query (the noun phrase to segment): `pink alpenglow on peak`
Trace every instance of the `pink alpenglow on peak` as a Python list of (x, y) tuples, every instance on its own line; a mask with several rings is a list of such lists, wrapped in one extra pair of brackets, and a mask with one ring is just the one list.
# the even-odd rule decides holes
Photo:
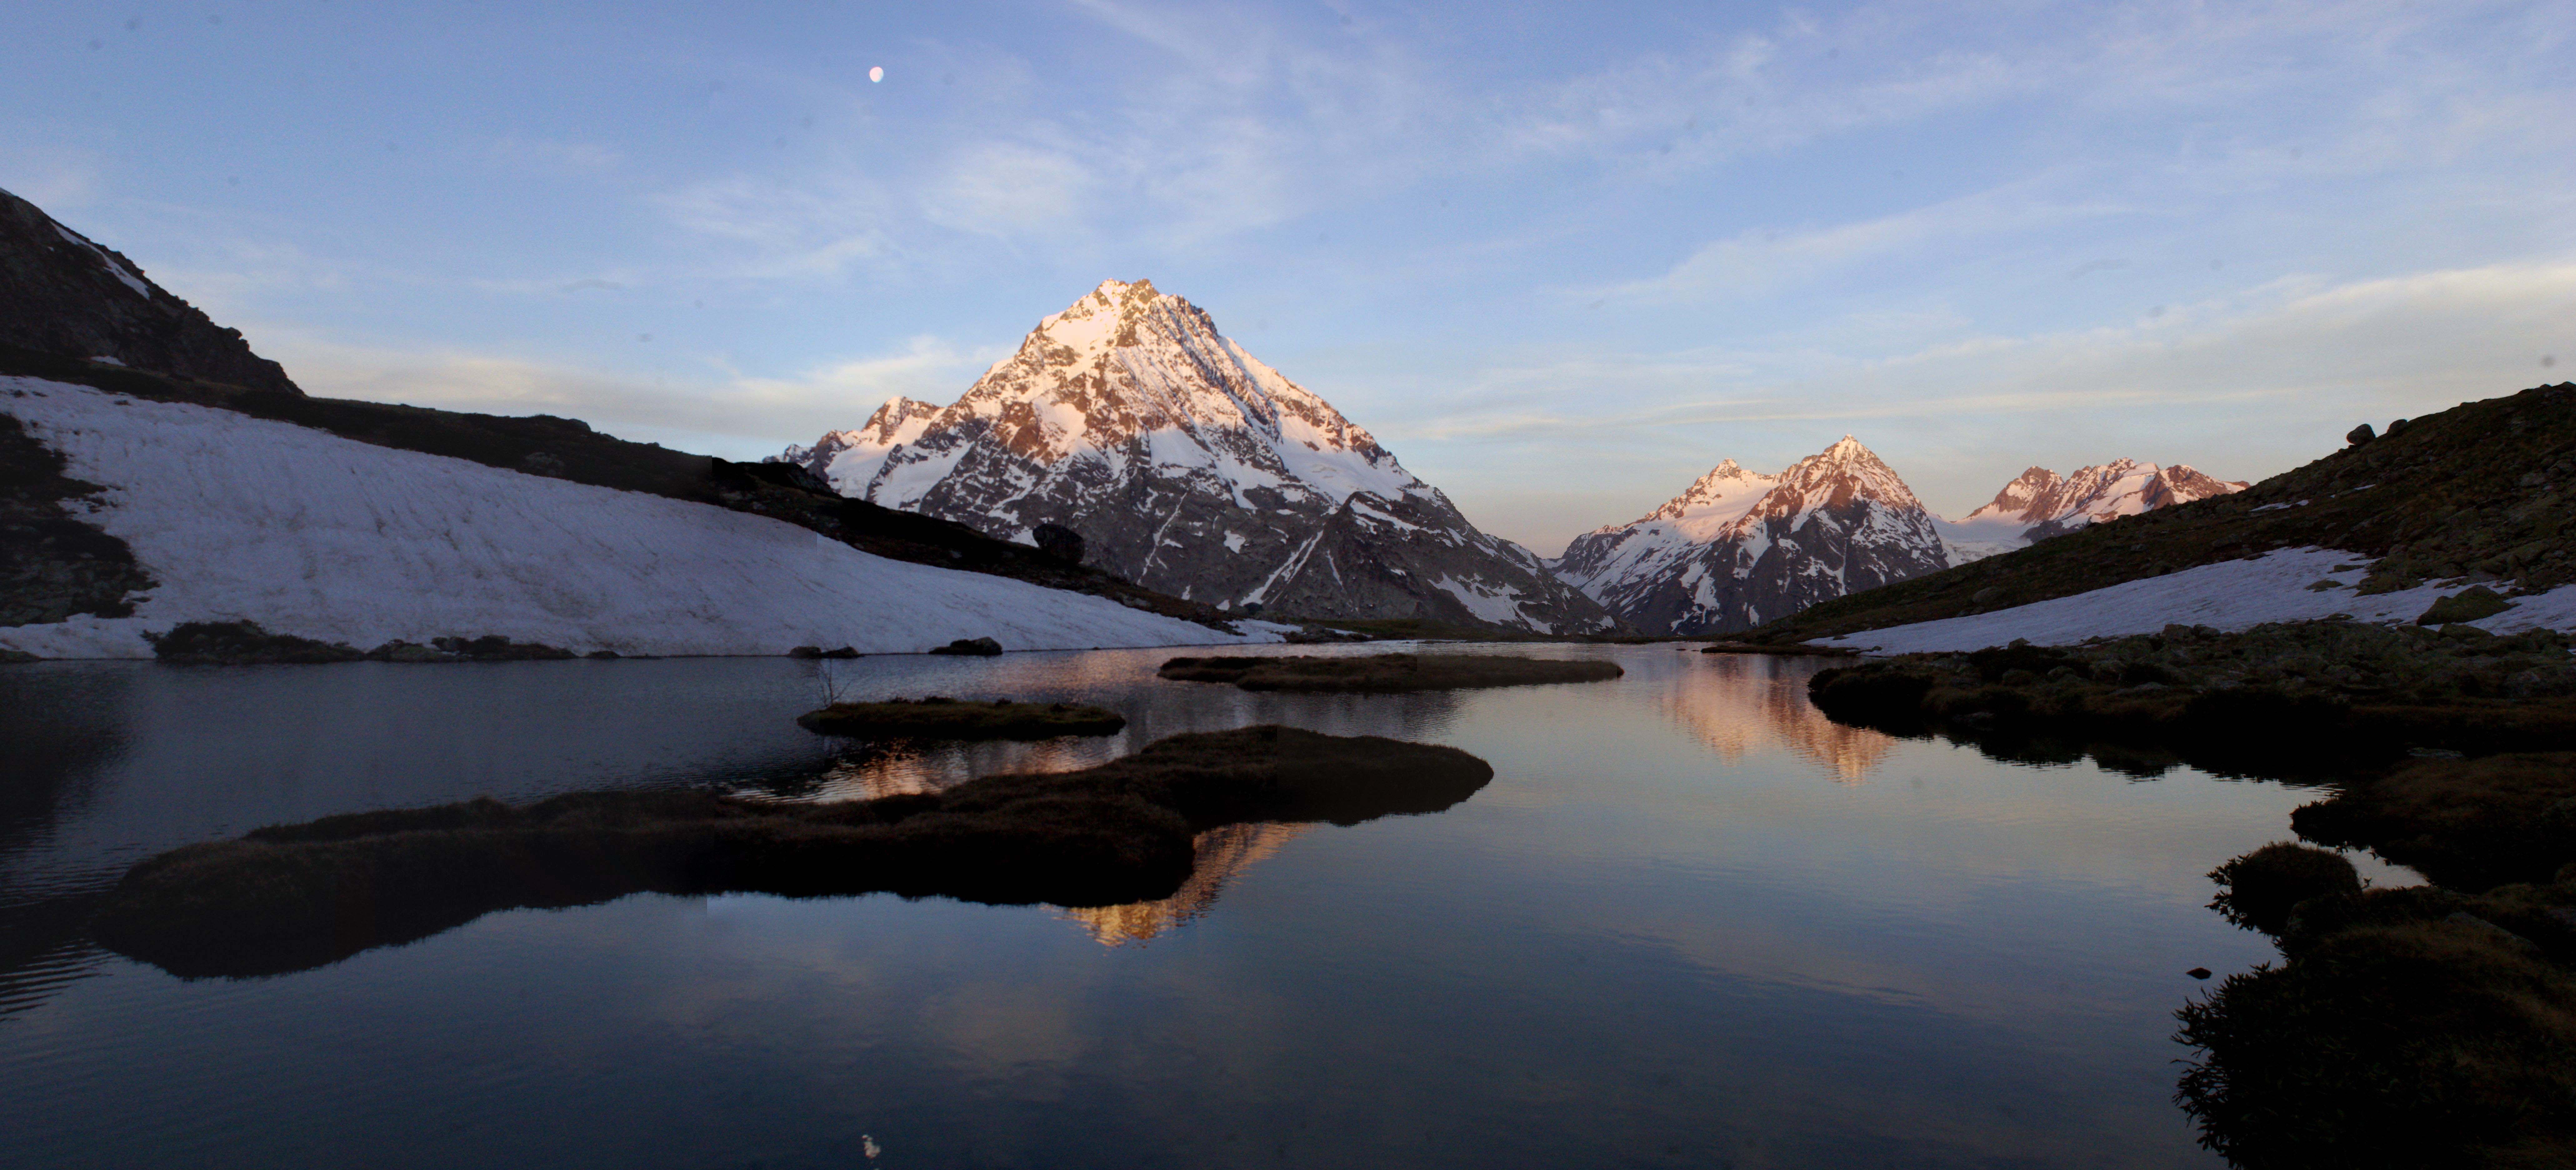
[(2032, 467), (2004, 486), (1992, 501), (1958, 520), (1941, 522), (1942, 535), (1952, 546), (1955, 564), (2014, 549), (2088, 525), (2242, 490), (2250, 485), (2241, 481), (2221, 481), (2182, 464), (2162, 466), (2122, 458), (2106, 464), (2086, 467), (2062, 478), (2047, 468)]
[(1594, 632), (1616, 626), (1588, 597), (1550, 576), (1535, 554), (1475, 529), (1437, 489), (1412, 476), (1371, 434), (1222, 334), (1205, 310), (1141, 281), (1106, 281), (1062, 311), (1042, 319), (1017, 349), (944, 409), (904, 399), (890, 403), (857, 432), (838, 432), (781, 456), (823, 474), (842, 494), (964, 523), (999, 537), (1027, 542), (1038, 524), (1057, 523), (1083, 535), (1087, 562), (1148, 587), (1225, 608), (1318, 618), (1406, 618), (1548, 632)]
[(1833, 597), (1947, 567), (1948, 559), (1933, 519), (1898, 475), (1857, 439), (1847, 435), (1818, 454), (1799, 461), (1777, 475), (1758, 475), (1726, 460), (1671, 501), (1641, 519), (1579, 536), (1550, 567), (1636, 628), (1654, 633), (1703, 634), (1745, 630)]

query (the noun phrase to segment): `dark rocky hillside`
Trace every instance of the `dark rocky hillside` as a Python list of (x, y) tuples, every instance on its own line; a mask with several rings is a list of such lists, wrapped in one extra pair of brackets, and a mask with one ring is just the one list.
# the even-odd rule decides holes
[(126, 366), (291, 395), (301, 393), (279, 365), (254, 353), (238, 330), (218, 326), (200, 310), (149, 281), (132, 261), (73, 232), (24, 199), (0, 190), (0, 344), (75, 359), (109, 358)]
[(2391, 424), (2388, 432), (2234, 493), (2106, 522), (1960, 567), (1823, 603), (1750, 633), (1752, 641), (1793, 642), (2023, 605), (2281, 548), (2320, 546), (2384, 559), (2360, 589), (2372, 593), (2467, 576), (2494, 581), (2498, 589), (2542, 590), (2576, 579), (2576, 531), (2567, 523), (2576, 494), (2576, 383), (2559, 383)]

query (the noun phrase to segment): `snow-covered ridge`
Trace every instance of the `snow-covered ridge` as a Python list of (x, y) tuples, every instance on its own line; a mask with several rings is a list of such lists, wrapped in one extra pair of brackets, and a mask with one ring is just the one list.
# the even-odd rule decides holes
[[(2364, 596), (2352, 592), (2373, 559), (2365, 555), (2312, 547), (2272, 551), (2256, 558), (2219, 562), (2056, 599), (1974, 615), (1885, 628), (1821, 640), (1818, 644), (1890, 654), (1975, 650), (2023, 639), (2039, 645), (2071, 645), (2090, 638), (2155, 633), (2169, 624), (2201, 625), (2232, 632), (2263, 623), (2320, 619), (2340, 614), (2366, 622), (2408, 622), (2461, 586), (2427, 585), (2416, 589)], [(2565, 586), (2540, 595), (2516, 598), (2512, 609), (2470, 624), (2500, 634), (2533, 628), (2576, 629), (2576, 586)], [(2336, 581), (2334, 588), (2311, 589), (2316, 582)]]
[(586, 652), (603, 648), (629, 654), (778, 654), (795, 645), (854, 646), (865, 652), (919, 652), (958, 638), (992, 636), (1010, 650), (1203, 644), (1276, 638), (1264, 629), (1239, 637), (1083, 594), (876, 557), (784, 522), (695, 503), (533, 476), (444, 457), (368, 445), (318, 431), (217, 409), (123, 398), (92, 389), (26, 378), (0, 378), (0, 407), (69, 461), (68, 475), (109, 488), (91, 522), (126, 541), (159, 584), (129, 617), (0, 628), (0, 646), (48, 657), (149, 657), (143, 634), (193, 620), (253, 620), (273, 631), (367, 647), (391, 641), (494, 634)]

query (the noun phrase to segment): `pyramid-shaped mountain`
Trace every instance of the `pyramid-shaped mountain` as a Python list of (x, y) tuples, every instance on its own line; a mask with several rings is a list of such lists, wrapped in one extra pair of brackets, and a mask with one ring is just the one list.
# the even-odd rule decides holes
[(1233, 610), (1325, 619), (1405, 618), (1556, 633), (1607, 631), (1617, 624), (1593, 601), (1548, 573), (1540, 559), (1514, 543), (1480, 533), (1440, 491), (1410, 474), (1364, 429), (1224, 336), (1206, 312), (1145, 282), (1109, 282), (1037, 325), (1014, 355), (990, 368), (956, 403), (935, 410), (907, 398), (889, 402), (857, 431), (836, 432), (781, 456), (819, 473), (845, 495), (964, 523), (1005, 539), (1028, 541), (1042, 523), (1068, 527), (1084, 537), (1086, 561), (1149, 588)]

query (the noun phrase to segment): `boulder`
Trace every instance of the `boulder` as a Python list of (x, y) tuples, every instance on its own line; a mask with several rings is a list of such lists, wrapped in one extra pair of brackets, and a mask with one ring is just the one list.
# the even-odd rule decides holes
[(2363, 423), (2346, 434), (2347, 443), (2356, 447), (2373, 441), (2377, 436), (2371, 424)]
[(929, 654), (976, 656), (997, 656), (1003, 653), (1003, 647), (994, 639), (987, 636), (971, 639), (958, 639), (944, 646), (928, 650)]

